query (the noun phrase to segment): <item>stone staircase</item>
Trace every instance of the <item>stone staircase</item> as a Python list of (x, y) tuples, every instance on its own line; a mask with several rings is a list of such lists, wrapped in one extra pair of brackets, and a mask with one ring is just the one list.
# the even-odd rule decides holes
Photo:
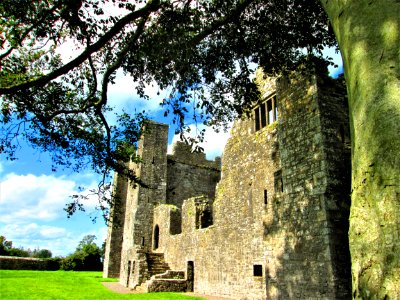
[(164, 259), (164, 253), (148, 253), (146, 254), (148, 266), (148, 271), (151, 277), (150, 279), (145, 282), (139, 287), (136, 289), (145, 292), (185, 292), (187, 289), (187, 282), (185, 278), (185, 272), (181, 271), (172, 271), (167, 264)]
[(146, 257), (148, 266), (148, 271), (150, 276), (151, 276), (164, 273), (170, 269), (167, 263), (165, 262), (163, 253), (146, 253)]

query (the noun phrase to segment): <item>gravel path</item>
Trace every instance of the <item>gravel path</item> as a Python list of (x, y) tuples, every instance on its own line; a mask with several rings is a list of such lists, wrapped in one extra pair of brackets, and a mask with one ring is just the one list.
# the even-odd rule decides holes
[[(132, 290), (123, 286), (117, 282), (101, 282), (104, 286), (112, 291), (119, 293), (126, 294), (138, 294), (142, 292), (138, 291)], [(185, 293), (185, 295), (191, 296), (200, 297), (204, 298), (208, 300), (233, 300), (230, 298), (222, 298), (224, 297), (206, 295), (194, 293)]]

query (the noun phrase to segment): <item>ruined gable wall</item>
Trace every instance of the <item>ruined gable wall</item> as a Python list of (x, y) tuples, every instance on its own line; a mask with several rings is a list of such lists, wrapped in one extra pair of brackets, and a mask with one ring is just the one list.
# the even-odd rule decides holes
[(167, 179), (167, 203), (176, 205), (178, 208), (182, 207), (183, 200), (192, 197), (203, 195), (205, 195), (214, 200), (216, 184), (220, 179), (220, 158), (217, 157), (214, 161), (207, 160), (204, 153), (195, 153), (191, 151), (191, 147), (182, 142), (179, 142), (174, 145), (173, 154), (168, 156)]

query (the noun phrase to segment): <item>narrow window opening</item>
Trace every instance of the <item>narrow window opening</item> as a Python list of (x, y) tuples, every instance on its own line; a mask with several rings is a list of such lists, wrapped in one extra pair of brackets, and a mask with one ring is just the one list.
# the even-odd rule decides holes
[(261, 277), (263, 276), (262, 265), (253, 265), (253, 276), (257, 277)]
[(270, 124), (274, 122), (274, 117), (272, 105), (272, 100), (273, 99), (267, 101), (268, 120), (268, 124)]
[(340, 134), (341, 142), (344, 143), (345, 143), (345, 133), (343, 125), (340, 125), (340, 129), (339, 132), (340, 130)]
[(283, 185), (282, 172), (283, 171), (279, 170), (274, 173), (274, 188), (276, 193), (283, 193), (284, 189)]
[(141, 243), (144, 248), (145, 245), (145, 239), (146, 238), (142, 237), (142, 243)]
[(261, 129), (259, 114), (260, 114), (260, 110), (261, 109), (257, 108), (256, 107), (254, 115), (255, 121), (255, 130), (257, 131)]
[(264, 190), (264, 203), (265, 205), (268, 204), (268, 191), (266, 190)]
[(159, 248), (159, 227), (157, 224), (154, 229), (154, 237), (153, 250), (155, 250)]
[(132, 261), (128, 261), (127, 276), (127, 280), (126, 285), (128, 288), (129, 284), (129, 283), (131, 275), (131, 267)]
[(194, 271), (194, 262), (192, 261), (188, 261), (187, 264), (187, 292), (193, 292), (194, 290), (194, 276), (195, 278)]
[(265, 127), (267, 125), (266, 114), (266, 110), (265, 103), (261, 104), (261, 128)]

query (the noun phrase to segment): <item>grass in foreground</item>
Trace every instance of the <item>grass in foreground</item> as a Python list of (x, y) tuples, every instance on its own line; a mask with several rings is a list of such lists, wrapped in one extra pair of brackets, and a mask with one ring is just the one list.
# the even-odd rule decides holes
[(100, 282), (107, 281), (116, 281), (112, 279), (103, 279), (101, 272), (44, 271), (4, 270), (0, 270), (0, 299), (5, 300), (64, 300), (78, 299), (87, 300), (112, 300), (129, 299), (133, 300), (148, 299), (152, 299), (159, 300), (164, 299), (179, 300), (183, 299), (192, 300), (199, 300), (203, 298), (191, 297), (176, 293), (159, 293), (137, 294), (121, 294), (113, 292), (104, 287)]

